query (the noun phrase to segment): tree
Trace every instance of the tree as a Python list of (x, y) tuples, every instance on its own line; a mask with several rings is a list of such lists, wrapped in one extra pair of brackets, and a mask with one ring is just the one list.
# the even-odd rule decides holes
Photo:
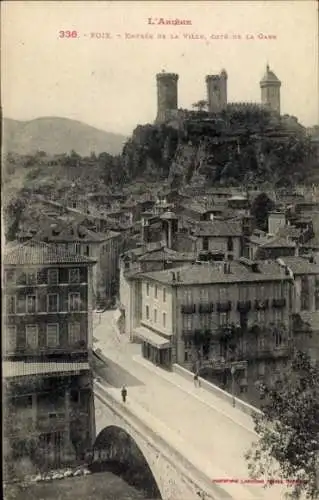
[(206, 100), (200, 100), (192, 104), (192, 107), (198, 110), (198, 111), (202, 111), (206, 109), (208, 104)]
[(246, 454), (246, 458), (251, 477), (257, 478), (266, 474), (271, 480), (280, 478), (292, 486), (288, 497), (298, 499), (303, 495), (310, 499), (318, 498), (319, 492), (318, 476), (319, 430), (319, 365), (313, 365), (308, 355), (298, 350), (294, 355), (290, 370), (282, 376), (275, 388), (270, 388), (264, 385), (260, 385), (260, 392), (264, 402), (261, 407), (262, 413), (254, 416), (255, 430), (259, 436), (259, 439)]
[(18, 195), (13, 198), (11, 198), (4, 210), (5, 218), (5, 233), (6, 241), (14, 241), (17, 235), (22, 215), (28, 203), (27, 195), (25, 195), (22, 190)]
[(269, 213), (274, 209), (275, 205), (273, 201), (264, 193), (260, 193), (254, 200), (251, 207), (251, 214), (254, 218), (256, 227), (259, 229), (267, 232), (268, 228), (268, 217)]

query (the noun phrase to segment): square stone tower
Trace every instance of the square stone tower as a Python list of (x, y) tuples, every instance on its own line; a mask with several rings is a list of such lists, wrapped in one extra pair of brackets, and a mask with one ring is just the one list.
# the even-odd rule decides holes
[(220, 75), (207, 75), (206, 78), (207, 91), (208, 111), (211, 112), (219, 112), (227, 106), (227, 80), (228, 76), (225, 70), (222, 70)]

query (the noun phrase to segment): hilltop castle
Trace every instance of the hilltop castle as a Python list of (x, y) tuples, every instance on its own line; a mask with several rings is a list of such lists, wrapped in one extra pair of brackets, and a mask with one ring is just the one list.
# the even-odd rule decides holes
[[(261, 95), (261, 103), (227, 103), (227, 83), (228, 77), (227, 72), (223, 69), (219, 75), (207, 75), (205, 80), (207, 91), (207, 105), (209, 113), (217, 113), (229, 107), (266, 107), (280, 115), (280, 92), (281, 82), (267, 64), (265, 75), (260, 81)], [(157, 112), (156, 123), (163, 123), (177, 115), (178, 111), (178, 74), (163, 72), (156, 75), (157, 85)]]

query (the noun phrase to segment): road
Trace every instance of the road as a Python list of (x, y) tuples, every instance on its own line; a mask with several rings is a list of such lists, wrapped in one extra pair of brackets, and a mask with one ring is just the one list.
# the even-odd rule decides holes
[[(162, 423), (176, 435), (176, 442), (183, 443), (188, 459), (197, 463), (201, 460), (201, 470), (209, 474), (212, 480), (221, 478), (245, 480), (249, 478), (244, 454), (256, 438), (251, 418), (226, 402), (200, 388), (195, 388), (194, 385), (179, 375), (165, 371), (142, 359), (140, 355), (140, 346), (129, 342), (125, 335), (118, 334), (113, 321), (113, 311), (107, 311), (101, 315), (101, 323), (94, 329), (95, 348), (99, 348), (108, 359), (107, 366), (98, 365), (96, 369), (97, 375), (115, 387), (111, 390), (120, 397), (120, 386), (125, 383), (128, 389), (128, 402), (139, 406)], [(284, 499), (283, 487), (278, 485), (265, 489), (260, 485), (227, 484), (227, 491), (236, 492), (236, 500), (263, 499), (273, 498)]]

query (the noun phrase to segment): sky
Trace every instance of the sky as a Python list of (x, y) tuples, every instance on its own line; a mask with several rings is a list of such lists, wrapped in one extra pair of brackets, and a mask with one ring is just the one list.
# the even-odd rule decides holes
[[(206, 98), (205, 75), (219, 73), (224, 67), (228, 74), (228, 100), (261, 102), (259, 82), (265, 71), (267, 62), (281, 81), (281, 111), (298, 117), (299, 121), (306, 126), (319, 124), (318, 43), (318, 5), (315, 0), (281, 1), (198, 1), (118, 1), (114, 2), (104, 1), (35, 1), (4, 1), (1, 6), (2, 22), (2, 57), (1, 63), (3, 116), (20, 120), (29, 120), (43, 116), (58, 116), (78, 120), (107, 131), (129, 135), (137, 124), (153, 123), (156, 115), (156, 73), (163, 71), (179, 73), (178, 94), (178, 108), (190, 108), (195, 101)], [(161, 19), (175, 19), (192, 23), (187, 25), (155, 24)], [(138, 39), (131, 35), (148, 35), (150, 38)]]

